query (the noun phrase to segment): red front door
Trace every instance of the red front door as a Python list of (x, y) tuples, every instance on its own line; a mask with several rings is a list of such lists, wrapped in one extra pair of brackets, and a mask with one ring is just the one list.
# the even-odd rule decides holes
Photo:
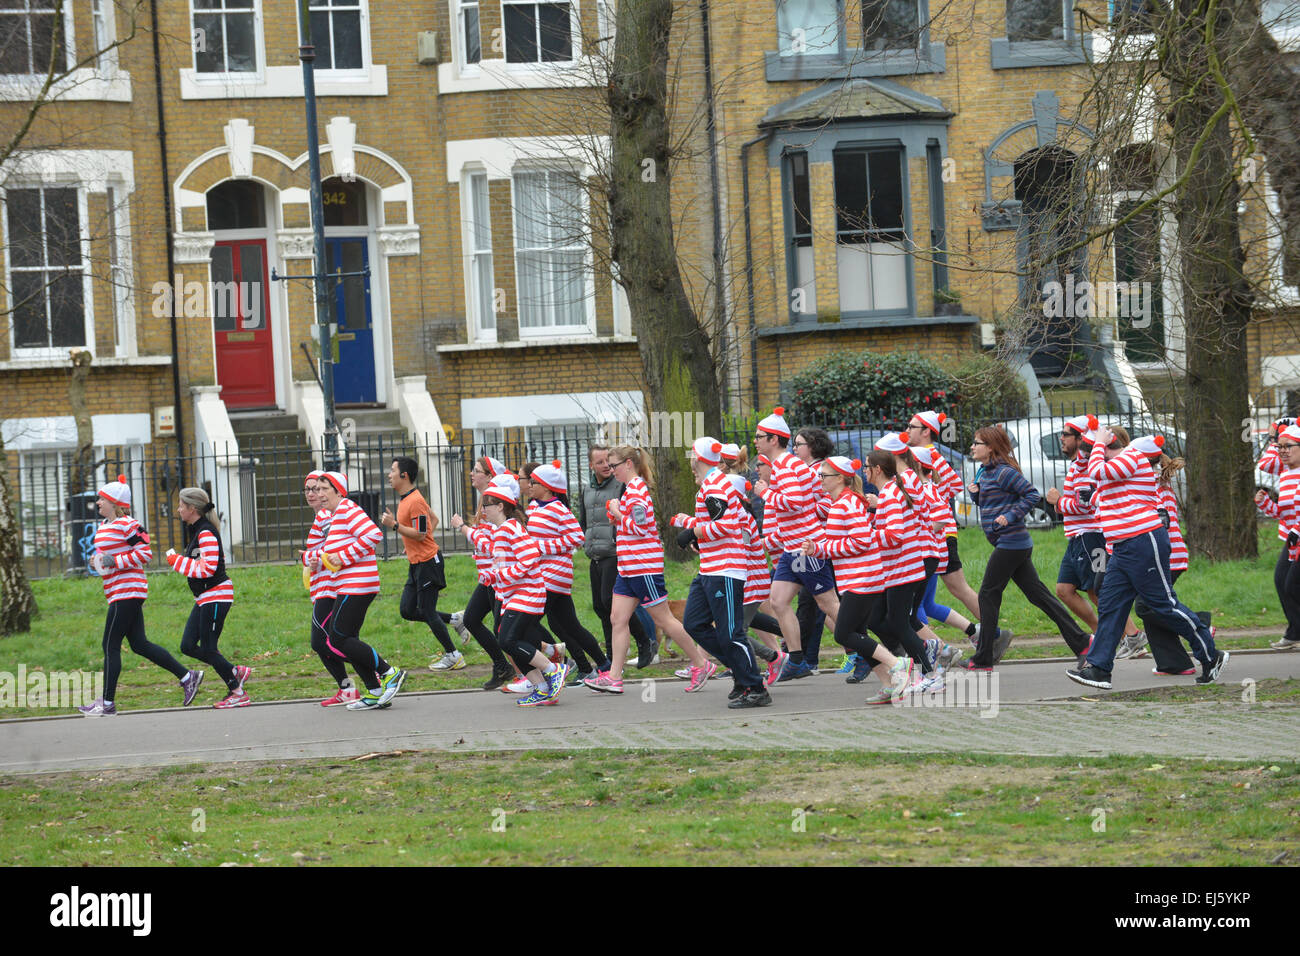
[(275, 406), (274, 367), (272, 340), (269, 325), (269, 294), (266, 263), (266, 244), (264, 240), (217, 241), (212, 249), (211, 270), (216, 359), (218, 383), (222, 386), (221, 398), (229, 409)]

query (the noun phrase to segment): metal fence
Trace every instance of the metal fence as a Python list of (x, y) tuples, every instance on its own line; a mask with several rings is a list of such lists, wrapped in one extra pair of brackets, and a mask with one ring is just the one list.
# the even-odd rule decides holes
[[(86, 568), (98, 519), (94, 492), (105, 482), (123, 473), (132, 487), (135, 515), (151, 534), (156, 565), (162, 567), (165, 550), (185, 546), (185, 529), (174, 513), (178, 491), (185, 485), (205, 488), (216, 505), (231, 563), (295, 562), (313, 517), (302, 496), (302, 477), (323, 462), (322, 450), (290, 445), (259, 447), (245, 451), (226, 446), (190, 448), (181, 456), (154, 453), (149, 446), (98, 449), (83, 487), (71, 488), (72, 451), (9, 452), (11, 476), (17, 471), (16, 491), (24, 557), (30, 577), (40, 578)], [(434, 538), (448, 553), (468, 550), (463, 536), (451, 530), (449, 520), (456, 512), (468, 517), (476, 505), (468, 477), (472, 461), (486, 453), (517, 469), (526, 462), (560, 461), (569, 476), (571, 508), (582, 518), (582, 490), (589, 480), (588, 453), (591, 443), (616, 438), (600, 427), (567, 425), (498, 430), (449, 444), (441, 434), (415, 441), (401, 435), (360, 437), (344, 449), (342, 467), (350, 482), (349, 493), (377, 523), (385, 509), (396, 509), (396, 497), (385, 478), (392, 459), (409, 455), (421, 465), (418, 486), (441, 521)], [(1092, 413), (1108, 423), (1123, 425), (1134, 437), (1156, 431), (1166, 435), (1171, 453), (1181, 453), (1183, 437), (1171, 415), (1155, 412), (1119, 413), (1081, 405), (1046, 414), (1004, 418), (987, 414), (965, 420), (957, 410), (940, 438), (939, 449), (968, 481), (976, 468), (967, 456), (975, 428), (995, 420), (1006, 425), (1025, 476), (1040, 490), (1062, 487), (1067, 463), (1057, 439), (1066, 416)], [(838, 453), (864, 458), (880, 435), (906, 427), (906, 413), (858, 423), (822, 422)], [(752, 448), (753, 425), (733, 425), (718, 437)], [(388, 534), (377, 549), (382, 559), (403, 553), (398, 537)], [(696, 436), (688, 430), (671, 435), (684, 454)], [(964, 514), (958, 502), (959, 522), (973, 522), (973, 508)], [(1267, 428), (1267, 414), (1255, 431)], [(1049, 520), (1044, 510), (1036, 523)]]

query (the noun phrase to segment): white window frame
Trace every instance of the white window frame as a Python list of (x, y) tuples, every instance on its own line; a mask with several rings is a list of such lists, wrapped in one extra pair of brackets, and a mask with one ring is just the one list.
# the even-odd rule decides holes
[(209, 87), (215, 85), (226, 86), (233, 82), (238, 83), (260, 82), (264, 80), (267, 68), (265, 49), (265, 36), (263, 14), (263, 0), (254, 0), (253, 7), (255, 52), (257, 59), (257, 69), (252, 71), (233, 71), (215, 72), (199, 71), (197, 65), (197, 50), (193, 41), (195, 26), (194, 18), (196, 14), (210, 14), (214, 12), (230, 12), (224, 8), (218, 11), (208, 9), (200, 10), (195, 8), (192, 0), (187, 0), (188, 9), (188, 23), (191, 37), (190, 62), (191, 68), (188, 72), (192, 75), (194, 83)]
[[(98, 101), (131, 102), (130, 74), (119, 70), (116, 48), (101, 56), (96, 66), (73, 69), (54, 81), (44, 98), (51, 101)], [(41, 97), (46, 77), (42, 74), (0, 74), (0, 102), (32, 102)], [(77, 63), (77, 54), (72, 0), (63, 0), (65, 48), (67, 52), (66, 66)], [(98, 51), (116, 39), (115, 16), (106, 16), (100, 24), (107, 34), (104, 44), (92, 33), (93, 50)], [(112, 0), (97, 0), (109, 9), (113, 8)]]
[(80, 346), (53, 346), (17, 347), (15, 324), (12, 320), (14, 305), (12, 285), (12, 269), (9, 241), (9, 206), (7, 201), (2, 205), (3, 214), (0, 218), (0, 233), (4, 238), (5, 248), (4, 261), (9, 347), (11, 359), (66, 359), (70, 348), (85, 349), (95, 354), (93, 286), (90, 265), (87, 191), (84, 183), (73, 181), (45, 181), (16, 178), (7, 183), (2, 192), (7, 196), (8, 191), (27, 189), (75, 189), (77, 196), (81, 252), (82, 296), (84, 315), (84, 344)]
[[(461, 74), (469, 76), (478, 75), (481, 71), (480, 65), (484, 58), (484, 47), (482, 29), (482, 5), (488, 0), (452, 0), (451, 22), (457, 39), (453, 45), (453, 56)], [(473, 62), (469, 61), (465, 27), (465, 9), (472, 6), (478, 13), (479, 35), (479, 59)]]
[[(554, 163), (538, 164), (517, 164), (511, 171), (511, 211), (512, 233), (515, 237), (514, 259), (516, 314), (520, 339), (541, 339), (580, 335), (595, 335), (596, 325), (594, 302), (594, 270), (592, 260), (589, 197), (584, 189), (579, 188), (584, 236), (581, 245), (583, 252), (583, 313), (585, 321), (577, 324), (563, 325), (551, 324), (546, 326), (526, 328), (523, 324), (523, 295), (520, 281), (518, 233), (515, 223), (518, 208), (516, 175), (530, 173), (569, 174), (581, 181), (583, 171), (579, 168), (566, 168)], [(576, 245), (549, 247), (553, 251), (570, 251), (579, 247)], [(553, 303), (546, 308), (554, 309)]]
[[(569, 68), (576, 66), (582, 59), (583, 55), (579, 13), (576, 0), (500, 0), (501, 16), (502, 58), (507, 69), (535, 71), (540, 69)], [(513, 63), (506, 60), (506, 45), (505, 8), (509, 6), (525, 6), (556, 5), (566, 3), (569, 8), (571, 55), (568, 60), (541, 60)], [(541, 44), (539, 32), (537, 38), (540, 57)], [(540, 31), (540, 20), (536, 28)]]
[[(492, 38), (480, 35), (480, 62), (471, 64), (467, 62), (463, 36), (462, 0), (447, 0), (450, 28), (457, 36), (450, 45), (451, 55), (447, 62), (439, 64), (437, 78), (439, 95), (452, 93), (551, 88), (602, 88), (606, 82), (600, 59), (592, 56), (582, 43), (579, 0), (569, 0), (572, 58), (567, 61), (541, 61), (526, 63), (507, 63), (504, 45), (504, 5), (510, 5), (510, 0), (476, 0), (481, 15), (485, 4), (494, 3), (500, 12), (502, 50), (492, 50)], [(611, 0), (598, 0), (597, 15), (601, 16), (600, 1), (613, 10)], [(515, 6), (526, 2), (541, 2), (541, 0), (516, 0)]]
[[(56, 71), (56, 75), (68, 73), (71, 66), (76, 63), (75, 38), (73, 5), (72, 0), (56, 0), (47, 7), (40, 7), (36, 12), (54, 11), (61, 5), (63, 12), (62, 16), (65, 52), (64, 63)], [(34, 2), (43, 2), (43, 0), (27, 0), (27, 7), (21, 11), (7, 11), (3, 16), (16, 18), (33, 13), (29, 5)], [(8, 78), (38, 78), (43, 82), (46, 74), (43, 70), (30, 73), (20, 74), (3, 74)]]
[[(488, 300), (493, 306), (492, 316), (486, 318), (482, 313), (483, 293), (480, 266), (485, 259), (488, 264), (488, 276), (494, 275), (494, 265), (492, 236), (489, 175), (482, 165), (464, 167), (461, 175), (462, 227), (462, 247), (464, 251), (467, 329), (469, 342), (492, 343), (497, 342), (497, 324), (495, 310), (495, 286), (489, 290)], [(481, 189), (487, 201), (487, 222), (479, 223), (476, 211), (475, 193)], [(482, 235), (486, 244), (481, 248), (476, 240)], [(490, 317), (490, 326), (484, 321)]]
[[(362, 66), (358, 68), (342, 69), (316, 67), (316, 76), (322, 79), (345, 80), (369, 80), (372, 64), (369, 6), (368, 0), (348, 0), (348, 6), (342, 9), (359, 8), (362, 52)], [(298, 4), (294, 3), (296, 29), (301, 30), (301, 21), (297, 14)], [(331, 6), (319, 8), (323, 12), (333, 12), (338, 7)], [(309, 0), (309, 14), (313, 3), (324, 3), (325, 0)], [(313, 33), (313, 44), (318, 42)], [(293, 68), (301, 71), (301, 66)]]
[(616, 36), (617, 18), (617, 9), (615, 0), (596, 0), (597, 26), (596, 44), (601, 55), (606, 59), (612, 58)]

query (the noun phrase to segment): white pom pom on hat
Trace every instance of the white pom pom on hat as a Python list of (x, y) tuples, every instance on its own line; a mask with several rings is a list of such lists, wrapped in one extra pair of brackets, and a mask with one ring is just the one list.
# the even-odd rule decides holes
[(767, 433), (787, 438), (791, 436), (790, 428), (784, 418), (785, 409), (777, 405), (772, 414), (761, 420), (758, 424), (757, 429)]
[(721, 459), (723, 445), (714, 438), (708, 436), (704, 436), (695, 440), (692, 447), (693, 453), (698, 459), (707, 463), (717, 464)]
[(126, 482), (126, 475), (119, 474), (116, 481), (105, 484), (98, 492), (98, 496), (104, 498), (119, 507), (130, 508), (132, 498), (130, 489)]

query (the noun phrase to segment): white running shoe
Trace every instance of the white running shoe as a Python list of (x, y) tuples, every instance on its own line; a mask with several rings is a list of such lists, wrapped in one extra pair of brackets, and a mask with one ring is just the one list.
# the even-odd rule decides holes
[(445, 671), (456, 670), (465, 668), (467, 664), (461, 652), (457, 650), (445, 653), (441, 659), (429, 665), (431, 671)]
[(502, 688), (505, 692), (523, 695), (527, 695), (538, 689), (531, 681), (526, 678), (521, 678), (506, 685)]
[(460, 637), (462, 646), (468, 642), (471, 636), (470, 633), (463, 623), (463, 612), (459, 611), (452, 614), (449, 622), (452, 629), (456, 631)]

